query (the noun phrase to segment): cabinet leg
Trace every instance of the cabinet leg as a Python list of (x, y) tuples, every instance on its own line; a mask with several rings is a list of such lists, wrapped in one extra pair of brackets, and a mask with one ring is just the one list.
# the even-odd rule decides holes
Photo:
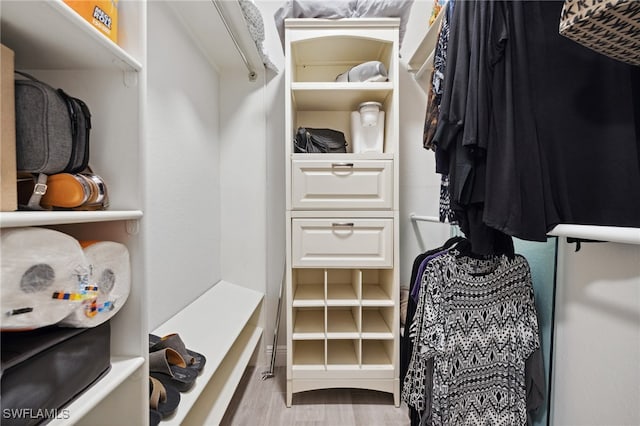
[(394, 392), (393, 391), (394, 397), (394, 403), (395, 407), (400, 407), (400, 402), (401, 404), (400, 397), (400, 386), (399, 379), (396, 379), (395, 381)]
[(292, 385), (291, 380), (287, 380), (286, 400), (286, 407), (289, 408), (291, 407), (292, 403)]

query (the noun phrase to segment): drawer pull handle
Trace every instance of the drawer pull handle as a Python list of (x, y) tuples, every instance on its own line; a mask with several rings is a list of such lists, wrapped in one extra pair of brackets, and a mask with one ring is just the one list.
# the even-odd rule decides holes
[(355, 163), (332, 163), (332, 168), (343, 167), (353, 168), (354, 164)]
[(342, 222), (338, 223), (332, 223), (332, 227), (354, 227), (354, 223), (352, 222)]

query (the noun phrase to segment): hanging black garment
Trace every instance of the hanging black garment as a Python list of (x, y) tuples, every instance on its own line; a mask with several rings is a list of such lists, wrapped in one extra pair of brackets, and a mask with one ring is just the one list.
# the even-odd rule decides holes
[[(599, 54), (560, 35), (557, 30), (563, 1), (524, 3), (529, 16), (539, 15), (540, 27), (531, 26), (528, 43), (531, 60), (532, 102), (537, 123), (540, 148), (546, 163), (546, 172), (551, 182), (553, 206), (561, 223), (640, 227), (640, 102), (640, 67), (629, 65)], [(557, 222), (547, 222), (547, 229), (552, 228)]]

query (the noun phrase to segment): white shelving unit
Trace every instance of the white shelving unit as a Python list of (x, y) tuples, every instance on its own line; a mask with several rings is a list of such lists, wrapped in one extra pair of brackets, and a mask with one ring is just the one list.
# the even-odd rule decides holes
[[(286, 146), (287, 272), (287, 405), (291, 406), (294, 393), (321, 388), (345, 387), (370, 389), (393, 393), (395, 405), (399, 405), (399, 359), (398, 162), (399, 119), (398, 78), (398, 35), (399, 19), (290, 19), (285, 21), (285, 86)], [(351, 147), (346, 154), (302, 154), (293, 152), (293, 138), (298, 127), (330, 128), (344, 132), (348, 142), (353, 139), (350, 130), (350, 114), (364, 101), (379, 101), (385, 113), (384, 152), (353, 153)], [(335, 82), (336, 76), (356, 65), (373, 60), (384, 62), (390, 76), (387, 82)]]
[(111, 205), (110, 210), (97, 212), (0, 212), (0, 227), (5, 228), (40, 226), (51, 227), (80, 239), (104, 239), (124, 243), (130, 251), (132, 275), (131, 293), (126, 303), (111, 320), (111, 368), (107, 374), (68, 406), (69, 419), (60, 418), (53, 421), (55, 425), (88, 424), (146, 424), (148, 420), (148, 388), (146, 368), (147, 311), (145, 277), (143, 263), (143, 243), (138, 221), (143, 217), (141, 165), (141, 145), (143, 138), (143, 114), (144, 50), (145, 2), (120, 2), (120, 12), (128, 18), (122, 22), (123, 33), (128, 35), (119, 45), (108, 39), (61, 0), (44, 1), (3, 1), (1, 7), (1, 42), (15, 51), (15, 66), (83, 100), (88, 104), (92, 114), (91, 151), (91, 167), (107, 181)]
[[(148, 20), (157, 7), (170, 8), (171, 25), (178, 22), (189, 47), (207, 57), (202, 72), (216, 80), (221, 72), (234, 73), (241, 70), (260, 76), (262, 61), (248, 31), (238, 1), (195, 2), (173, 1), (158, 2), (122, 1), (118, 3), (120, 39), (117, 44), (108, 39), (61, 0), (2, 0), (0, 11), (0, 41), (15, 51), (16, 68), (27, 72), (86, 101), (92, 113), (91, 166), (107, 183), (110, 199), (110, 210), (93, 212), (0, 212), (0, 227), (47, 226), (81, 239), (102, 239), (120, 242), (127, 246), (131, 255), (132, 279), (131, 293), (125, 305), (111, 320), (111, 368), (108, 374), (74, 400), (68, 408), (69, 418), (53, 420), (54, 425), (147, 425), (149, 411), (148, 358), (149, 308), (161, 286), (149, 279), (152, 264), (159, 261), (148, 242), (150, 234), (159, 235), (150, 225), (157, 216), (145, 211), (146, 206), (155, 205), (157, 182), (148, 163), (156, 152), (177, 147), (175, 139), (166, 147), (150, 136), (154, 117), (149, 114), (149, 91), (158, 88), (159, 67), (150, 72), (151, 57), (149, 51), (165, 41), (155, 25), (151, 30)], [(254, 355), (262, 334), (260, 319), (264, 293), (226, 282), (203, 283), (209, 289), (200, 294), (185, 286), (182, 293), (194, 301), (183, 308), (177, 301), (171, 307), (177, 313), (152, 332), (161, 335), (178, 332), (187, 344), (207, 356), (207, 363), (194, 388), (182, 395), (180, 408), (165, 424), (217, 424), (221, 419), (246, 367)], [(217, 118), (221, 100), (213, 98), (206, 113)], [(185, 248), (198, 249), (191, 241), (183, 241)], [(184, 218), (174, 216), (169, 226)], [(175, 193), (160, 194), (173, 200)], [(263, 83), (256, 81), (253, 87), (261, 88)], [(218, 134), (206, 136), (214, 141)]]

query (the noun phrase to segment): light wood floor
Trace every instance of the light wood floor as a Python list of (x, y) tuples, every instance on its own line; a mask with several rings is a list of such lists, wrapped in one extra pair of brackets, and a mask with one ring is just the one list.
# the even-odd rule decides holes
[(405, 426), (410, 424), (407, 407), (403, 402), (398, 409), (393, 404), (393, 396), (387, 393), (357, 389), (335, 389), (311, 391), (294, 394), (292, 408), (287, 408), (285, 403), (286, 391), (286, 368), (276, 367), (275, 376), (261, 381), (262, 371), (267, 369), (249, 367), (244, 375), (221, 423), (222, 426), (285, 426), (289, 425), (304, 426), (318, 426), (322, 425), (333, 426)]

